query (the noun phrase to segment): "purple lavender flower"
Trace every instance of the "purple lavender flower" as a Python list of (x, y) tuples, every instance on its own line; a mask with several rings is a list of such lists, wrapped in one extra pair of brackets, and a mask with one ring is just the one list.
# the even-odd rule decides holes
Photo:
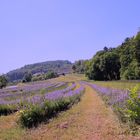
[[(41, 104), (47, 100), (56, 100), (60, 99), (77, 95), (81, 93), (84, 89), (84, 87), (82, 86), (79, 88), (75, 90), (74, 90), (76, 87), (76, 83), (72, 83), (72, 85), (64, 89), (60, 90), (58, 90), (51, 92), (43, 94), (43, 95), (38, 92), (36, 95), (29, 96), (29, 91), (33, 91), (37, 90), (41, 88), (46, 88), (50, 87), (55, 88), (65, 85), (67, 83), (61, 82), (55, 82), (53, 83), (43, 83), (27, 85), (23, 86), (22, 89), (24, 92), (22, 93), (10, 93), (8, 90), (8, 93), (2, 93), (0, 90), (0, 102), (1, 106), (3, 104), (21, 104), (21, 103), (28, 104)], [(6, 100), (7, 98), (12, 99), (10, 100)], [(25, 91), (28, 93), (28, 94), (25, 94)], [(15, 87), (13, 88), (17, 88), (19, 87)], [(40, 85), (41, 84), (43, 85)], [(18, 98), (19, 97), (21, 98)]]
[(106, 97), (108, 100), (107, 101), (109, 105), (113, 105), (118, 104), (120, 105), (126, 103), (124, 102), (128, 99), (129, 91), (127, 90), (116, 89), (105, 87), (103, 87), (99, 85), (87, 82), (82, 82), (87, 85), (88, 85), (94, 89), (101, 95), (104, 97)]

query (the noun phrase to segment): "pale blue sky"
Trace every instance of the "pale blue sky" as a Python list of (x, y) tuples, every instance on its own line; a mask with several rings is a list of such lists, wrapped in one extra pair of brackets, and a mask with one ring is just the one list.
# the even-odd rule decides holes
[(140, 0), (0, 0), (0, 67), (0, 73), (4, 73), (16, 68), (18, 68), (26, 64), (45, 61), (50, 60), (69, 60), (73, 62), (78, 59), (88, 59), (92, 57), (97, 51), (101, 49), (105, 46), (111, 47), (115, 47), (119, 45), (126, 37), (130, 37), (137, 33), (140, 23), (140, 17), (139, 10)]

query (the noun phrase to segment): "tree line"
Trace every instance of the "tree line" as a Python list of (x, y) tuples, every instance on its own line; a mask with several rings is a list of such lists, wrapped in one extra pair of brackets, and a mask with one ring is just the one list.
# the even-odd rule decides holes
[(138, 32), (135, 36), (128, 38), (126, 38), (122, 44), (115, 48), (110, 48), (106, 47), (105, 46), (103, 50), (99, 51), (94, 55), (92, 59), (84, 61), (82, 60), (76, 61), (72, 68), (73, 68), (73, 71), (79, 73), (85, 73), (85, 74), (89, 79), (96, 80), (136, 80), (140, 79), (140, 32)]

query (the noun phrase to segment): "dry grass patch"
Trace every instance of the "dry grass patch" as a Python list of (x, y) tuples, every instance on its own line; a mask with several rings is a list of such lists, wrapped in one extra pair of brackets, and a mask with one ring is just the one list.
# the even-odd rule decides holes
[(20, 140), (25, 133), (25, 130), (20, 127), (17, 123), (18, 117), (18, 113), (16, 113), (6, 116), (0, 116), (0, 140)]

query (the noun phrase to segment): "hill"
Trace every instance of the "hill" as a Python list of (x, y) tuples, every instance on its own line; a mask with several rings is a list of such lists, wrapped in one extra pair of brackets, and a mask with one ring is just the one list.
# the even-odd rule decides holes
[(25, 66), (18, 69), (14, 70), (11, 71), (6, 74), (7, 77), (10, 82), (20, 80), (24, 77), (25, 73), (29, 72), (30, 73), (34, 74), (39, 73), (47, 73), (48, 71), (52, 71), (58, 73), (70, 73), (72, 70), (72, 63), (70, 61), (66, 60), (58, 60), (54, 61), (49, 61), (32, 64), (26, 65)]

